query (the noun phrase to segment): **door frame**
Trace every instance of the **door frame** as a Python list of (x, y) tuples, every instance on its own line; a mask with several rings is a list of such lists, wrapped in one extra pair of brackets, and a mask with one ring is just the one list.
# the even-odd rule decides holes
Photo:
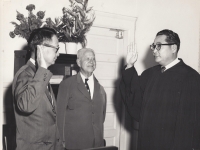
[[(96, 18), (93, 25), (95, 27), (109, 28), (112, 30), (119, 30), (123, 32), (124, 43), (123, 46), (123, 53), (119, 55), (121, 55), (124, 57), (126, 57), (128, 43), (134, 43), (135, 46), (135, 36), (136, 24), (137, 18), (135, 17), (127, 16), (116, 14), (108, 13), (99, 11), (95, 11), (97, 17)], [(121, 118), (122, 122), (120, 125), (120, 127), (119, 150), (127, 150), (131, 147), (129, 147), (131, 141), (130, 136), (131, 133), (127, 133), (129, 132), (124, 128), (125, 124), (125, 110), (123, 107), (122, 111), (123, 110), (121, 115), (122, 119)]]

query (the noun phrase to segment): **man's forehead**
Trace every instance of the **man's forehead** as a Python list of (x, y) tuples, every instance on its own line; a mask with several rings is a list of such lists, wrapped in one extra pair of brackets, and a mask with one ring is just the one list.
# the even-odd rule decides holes
[(156, 36), (156, 37), (154, 41), (154, 43), (163, 42), (165, 42), (167, 37), (166, 35), (160, 35)]
[(88, 50), (84, 52), (83, 56), (94, 56), (96, 55), (92, 52), (94, 51)]
[(94, 54), (93, 50), (89, 49), (84, 49), (83, 51), (83, 55), (90, 53)]

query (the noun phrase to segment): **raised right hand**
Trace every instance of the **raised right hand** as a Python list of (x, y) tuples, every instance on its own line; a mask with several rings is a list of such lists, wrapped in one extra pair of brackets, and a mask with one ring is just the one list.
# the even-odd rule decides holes
[(131, 44), (127, 46), (127, 58), (126, 56), (127, 68), (125, 69), (132, 67), (137, 60), (138, 56), (138, 54), (136, 48), (132, 42)]

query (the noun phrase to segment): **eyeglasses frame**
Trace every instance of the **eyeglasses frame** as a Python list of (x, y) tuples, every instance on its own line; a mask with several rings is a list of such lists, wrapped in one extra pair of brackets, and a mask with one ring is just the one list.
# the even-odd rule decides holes
[[(157, 44), (154, 45), (154, 43), (152, 45), (150, 45), (150, 49), (153, 51), (156, 49), (157, 51), (160, 51), (162, 45), (173, 45), (177, 43)], [(156, 45), (161, 45), (160, 47), (160, 49), (158, 49), (156, 48)], [(154, 45), (154, 46), (153, 46)], [(152, 49), (153, 48), (153, 49)]]
[(56, 53), (57, 53), (60, 47), (56, 47), (52, 45), (44, 43), (43, 44), (39, 44), (47, 47), (50, 47), (56, 49)]

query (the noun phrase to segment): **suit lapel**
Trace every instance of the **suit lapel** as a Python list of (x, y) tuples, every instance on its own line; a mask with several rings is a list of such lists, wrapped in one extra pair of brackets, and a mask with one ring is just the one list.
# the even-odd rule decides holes
[(36, 72), (36, 68), (34, 64), (29, 60), (28, 59), (27, 65), (32, 68), (33, 71)]
[(94, 87), (93, 100), (96, 99), (98, 99), (98, 94), (100, 90), (100, 86), (97, 79), (96, 79), (94, 75)]
[(91, 98), (88, 91), (87, 90), (84, 83), (83, 82), (82, 77), (81, 79), (80, 71), (77, 75), (77, 81), (78, 85), (77, 85), (80, 92), (86, 97), (87, 97), (88, 100), (91, 100)]

